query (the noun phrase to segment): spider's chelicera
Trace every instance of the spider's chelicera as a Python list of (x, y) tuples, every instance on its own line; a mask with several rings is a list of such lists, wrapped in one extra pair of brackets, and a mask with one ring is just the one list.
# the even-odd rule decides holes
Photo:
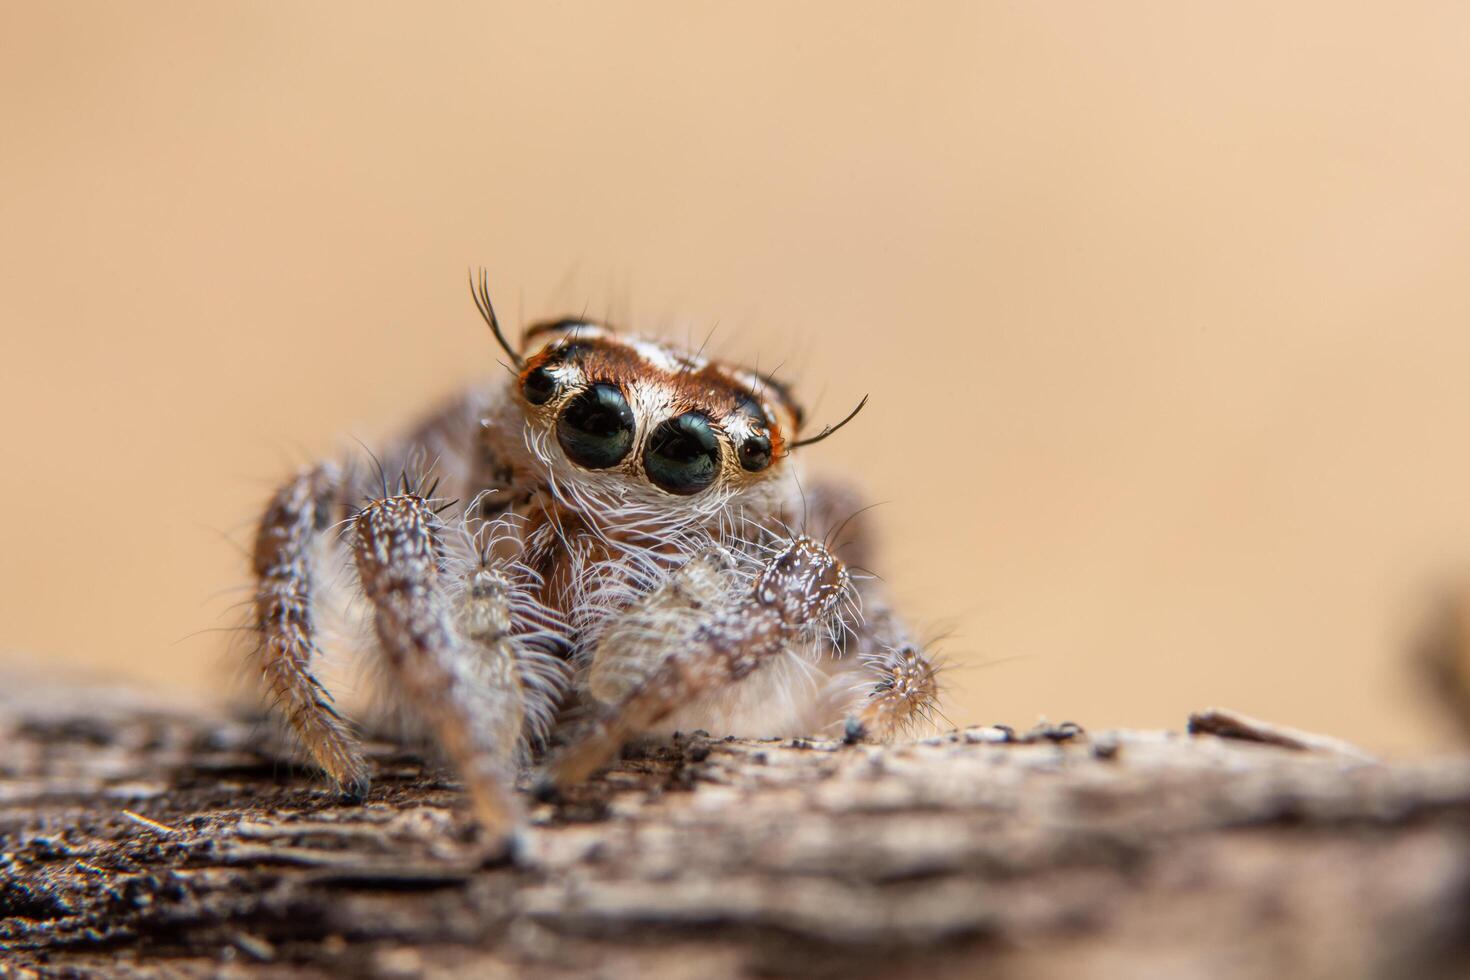
[(630, 738), (680, 729), (768, 737), (838, 728), (849, 738), (891, 738), (931, 715), (938, 695), (935, 667), (891, 608), (877, 579), (856, 570), (868, 561), (869, 534), (856, 497), (841, 484), (800, 481), (793, 450), (824, 439), (857, 413), (807, 439), (797, 438), (804, 416), (787, 387), (759, 373), (576, 318), (543, 323), (526, 330), (520, 350), (505, 340), (480, 274), (475, 303), (512, 361), (514, 377), (468, 390), (428, 418), (369, 468), (324, 463), (304, 470), (275, 494), (260, 522), (253, 554), (257, 588), (253, 615), (265, 688), (317, 764), (350, 795), (365, 796), (370, 774), (358, 741), (311, 670), (319, 651), (313, 612), (320, 537), (340, 523), (393, 692), (423, 725), (463, 776), (478, 822), (497, 834), (514, 828), (521, 809), (514, 788), (519, 767), (537, 763), (557, 786), (586, 778)]

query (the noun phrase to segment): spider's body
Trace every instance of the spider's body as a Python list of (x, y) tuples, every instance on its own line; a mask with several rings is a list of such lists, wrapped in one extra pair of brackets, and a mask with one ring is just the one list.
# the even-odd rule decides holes
[[(342, 518), (393, 692), (421, 719), (462, 774), (482, 825), (504, 831), (516, 821), (515, 771), (557, 726), (569, 743), (549, 761), (550, 777), (563, 784), (590, 774), (632, 736), (677, 727), (756, 736), (799, 734), (846, 721), (848, 737), (889, 737), (930, 712), (936, 697), (934, 668), (887, 605), (875, 580), (850, 576), (846, 565), (866, 558), (868, 542), (852, 495), (837, 488), (800, 482), (793, 454), (803, 414), (786, 388), (757, 373), (581, 320), (560, 320), (528, 329), (520, 353), (506, 344), (482, 286), (476, 301), (516, 366), (513, 378), (469, 391), (431, 417), (385, 457), (365, 504), (359, 484), (328, 463), (306, 470), (277, 493), (260, 524), (253, 560), (259, 584), (254, 609), (265, 684), (318, 764), (349, 793), (366, 792), (367, 770), (355, 740), (310, 670), (318, 649), (312, 611), (315, 539)], [(423, 472), (392, 487), (383, 473)]]

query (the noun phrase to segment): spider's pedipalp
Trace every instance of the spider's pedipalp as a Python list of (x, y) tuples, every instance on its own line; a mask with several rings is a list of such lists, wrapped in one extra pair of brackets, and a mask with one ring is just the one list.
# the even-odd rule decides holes
[(501, 550), (517, 546), (524, 521), (513, 514), (489, 520), (462, 521), (459, 531), (466, 548), (447, 562), (451, 578), (450, 594), (461, 635), (477, 657), (472, 669), (478, 682), (471, 697), (484, 713), (515, 720), (520, 736), (511, 750), (518, 759), (530, 748), (545, 743), (558, 706), (569, 684), (570, 672), (563, 654), (569, 643), (568, 630), (562, 617), (535, 597), (542, 577), (517, 559), (498, 556)]
[[(553, 761), (551, 776), (556, 785), (563, 787), (587, 777), (610, 758), (630, 738), (646, 730), (681, 707), (713, 695), (746, 677), (767, 661), (788, 652), (795, 640), (830, 617), (849, 583), (842, 563), (818, 542), (804, 536), (795, 538), (760, 570), (750, 587), (733, 596), (721, 593), (717, 552), (706, 553), (680, 567), (665, 588), (652, 593), (622, 618), (634, 624), (632, 639), (642, 642), (644, 648), (632, 654), (622, 649), (625, 638), (614, 625), (605, 633), (593, 659), (634, 660), (631, 677), (638, 680), (622, 697), (600, 711), (579, 739)], [(676, 620), (682, 609), (693, 629), (650, 629), (636, 621), (640, 615), (654, 622)], [(615, 673), (603, 685), (608, 696), (621, 694)]]

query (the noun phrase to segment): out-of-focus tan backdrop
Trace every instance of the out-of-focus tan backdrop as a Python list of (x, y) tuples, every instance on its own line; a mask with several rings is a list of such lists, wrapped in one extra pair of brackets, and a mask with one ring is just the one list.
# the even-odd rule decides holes
[(350, 435), (381, 437), (441, 393), (494, 368), (495, 352), (463, 284), (469, 264), (489, 266), (508, 320), (586, 309), (679, 337), (714, 334), (719, 353), (784, 367), (828, 420), (871, 391), (871, 407), (849, 431), (806, 454), (820, 469), (857, 471), (883, 507), (884, 574), (923, 623), (954, 629), (951, 720), (1181, 726), (1187, 710), (1218, 703), (1392, 750), (1426, 749), (1448, 737), (1423, 715), (1403, 654), (1433, 591), (1470, 563), (1470, 288), (1470, 8), (1462, 4), (721, 4), (7, 3), (0, 5), (0, 409), (7, 466), (0, 490), (0, 643), (8, 660), (118, 674), (201, 694), (229, 686), (220, 633), (246, 574), (238, 543), (274, 479)]

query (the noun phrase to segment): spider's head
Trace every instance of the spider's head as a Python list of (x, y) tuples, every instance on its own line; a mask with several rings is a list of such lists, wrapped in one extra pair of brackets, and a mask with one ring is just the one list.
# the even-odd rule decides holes
[(532, 326), (525, 335), (515, 392), (531, 431), (540, 435), (565, 479), (623, 477), (626, 491), (648, 503), (661, 498), (724, 498), (773, 484), (780, 476), (803, 413), (784, 385), (749, 370), (716, 362), (666, 343), (619, 335), (606, 326), (580, 320), (560, 320)]

